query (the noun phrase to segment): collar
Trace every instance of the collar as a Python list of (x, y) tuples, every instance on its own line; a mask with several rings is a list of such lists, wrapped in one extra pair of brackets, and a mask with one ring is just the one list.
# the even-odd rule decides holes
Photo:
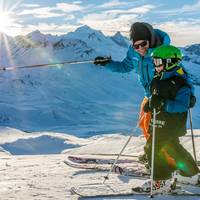
[(173, 76), (183, 76), (184, 74), (185, 73), (181, 74), (179, 72), (182, 68), (180, 66), (176, 66), (176, 67), (169, 71), (164, 71), (159, 74), (156, 73), (154, 77), (155, 78), (160, 78), (160, 80), (163, 80), (169, 78)]

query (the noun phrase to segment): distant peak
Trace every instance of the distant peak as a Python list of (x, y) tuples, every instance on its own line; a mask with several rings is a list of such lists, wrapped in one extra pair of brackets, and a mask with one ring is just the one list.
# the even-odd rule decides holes
[(32, 33), (38, 34), (42, 33), (38, 30), (33, 31)]
[(119, 32), (116, 32), (114, 36), (111, 37), (112, 40), (116, 43), (121, 46), (128, 47), (129, 46), (129, 42), (128, 41), (121, 33), (122, 32), (117, 31)]
[(33, 31), (26, 35), (29, 36), (33, 36), (40, 35), (38, 36), (43, 35), (45, 35), (38, 30), (34, 30), (36, 31)]
[(84, 26), (80, 26), (80, 27), (76, 29), (88, 29), (86, 30), (91, 29), (88, 25), (82, 25)]
[(118, 31), (114, 34), (117, 35), (121, 35), (122, 36), (121, 32), (119, 31)]
[(99, 32), (99, 31), (92, 28), (87, 25), (84, 25), (79, 27), (74, 31), (77, 32)]

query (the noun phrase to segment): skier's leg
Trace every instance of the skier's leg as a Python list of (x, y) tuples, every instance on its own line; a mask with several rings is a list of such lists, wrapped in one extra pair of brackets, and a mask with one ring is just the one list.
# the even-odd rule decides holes
[(190, 177), (193, 176), (199, 172), (198, 165), (197, 167), (196, 163), (191, 155), (180, 143), (178, 139), (176, 140), (172, 141), (174, 142), (165, 146), (167, 147), (165, 147), (168, 153), (173, 156), (173, 157), (176, 162), (176, 170), (180, 170), (179, 171), (182, 176)]
[(163, 140), (161, 139), (163, 138), (159, 137), (159, 134), (155, 135), (155, 120), (156, 122), (155, 115), (156, 111), (154, 109), (154, 126), (153, 133), (149, 138), (147, 141), (145, 148), (148, 156), (149, 165), (151, 165), (152, 174), (151, 175), (151, 179), (150, 179), (146, 181), (139, 187), (134, 188), (134, 191), (140, 191), (151, 192), (151, 198), (154, 190), (154, 193), (159, 193), (168, 192), (174, 189), (175, 185), (171, 182), (172, 172), (173, 171), (167, 164), (166, 159), (162, 159), (163, 157), (161, 149), (165, 143), (162, 141), (166, 141), (168, 140)]
[[(155, 149), (154, 166), (154, 180), (164, 180), (168, 179), (172, 177), (172, 172), (174, 172), (174, 168), (169, 165), (164, 153), (163, 153), (162, 149), (166, 142), (167, 142), (167, 138), (166, 140), (161, 140), (157, 134), (155, 140)], [(146, 150), (149, 165), (151, 165), (151, 145), (152, 141), (151, 136), (150, 137), (148, 140), (146, 145), (145, 146), (145, 152)]]

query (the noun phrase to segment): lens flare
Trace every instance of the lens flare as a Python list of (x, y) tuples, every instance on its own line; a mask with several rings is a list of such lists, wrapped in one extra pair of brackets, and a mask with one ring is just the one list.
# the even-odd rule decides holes
[[(0, 0), (0, 32), (2, 32), (6, 34), (7, 35), (13, 35), (13, 32), (16, 32), (17, 29), (19, 29), (18, 16), (16, 11), (19, 7), (23, 0), (7, 1), (9, 0)], [(15, 34), (16, 36), (16, 33)]]
[(10, 16), (9, 17), (9, 13), (5, 12), (1, 12), (0, 10), (0, 32), (2, 32), (6, 33), (6, 31), (12, 24), (12, 20)]
[(177, 163), (177, 167), (179, 170), (186, 171), (187, 169), (187, 168), (185, 164), (186, 163), (180, 162)]

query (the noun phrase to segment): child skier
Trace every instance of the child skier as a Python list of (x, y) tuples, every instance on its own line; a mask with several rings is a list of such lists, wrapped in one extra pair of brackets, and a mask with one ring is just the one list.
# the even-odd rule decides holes
[[(182, 58), (181, 51), (176, 47), (169, 45), (164, 45), (155, 49), (152, 54), (155, 67), (155, 75), (150, 86), (151, 96), (144, 107), (144, 112), (152, 112), (155, 107), (156, 111), (155, 134), (154, 175), (154, 179), (153, 188), (158, 192), (164, 191), (168, 192), (172, 189), (171, 184), (172, 172), (178, 171), (181, 176), (188, 177), (188, 180), (192, 179), (194, 184), (198, 182), (198, 174), (199, 170), (194, 160), (187, 150), (180, 144), (179, 137), (186, 134), (187, 111), (190, 106), (191, 96), (194, 101), (193, 91), (193, 87), (189, 81), (187, 74), (179, 62)], [(148, 140), (145, 149), (147, 154), (149, 165), (151, 165), (152, 134)], [(149, 192), (151, 180), (147, 180), (139, 189), (139, 191), (144, 191)], [(151, 120), (149, 131), (151, 134), (153, 121)], [(137, 190), (138, 188), (133, 189)]]

